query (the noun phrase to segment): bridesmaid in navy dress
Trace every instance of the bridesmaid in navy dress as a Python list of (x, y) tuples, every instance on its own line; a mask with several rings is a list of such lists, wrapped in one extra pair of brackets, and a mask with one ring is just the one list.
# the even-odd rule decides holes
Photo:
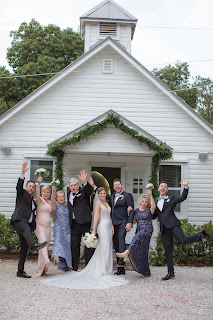
[(155, 203), (152, 194), (152, 189), (148, 189), (148, 195), (142, 195), (139, 200), (140, 208), (135, 210), (135, 215), (134, 219), (137, 223), (136, 233), (131, 242), (128, 249), (121, 253), (116, 253), (117, 256), (125, 259), (129, 256), (130, 260), (135, 271), (142, 274), (145, 277), (149, 277), (151, 274), (149, 266), (148, 257), (150, 240), (153, 232), (152, 216), (155, 211), (156, 204)]

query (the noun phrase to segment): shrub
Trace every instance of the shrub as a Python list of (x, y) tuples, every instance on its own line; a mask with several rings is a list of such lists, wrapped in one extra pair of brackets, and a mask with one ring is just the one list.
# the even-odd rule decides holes
[[(210, 258), (211, 261), (213, 261), (213, 241), (209, 242), (205, 239), (201, 242), (194, 243), (186, 245), (181, 245), (174, 237), (174, 241), (173, 248), (174, 246), (173, 256), (178, 264), (182, 263), (187, 264), (195, 257), (202, 257), (205, 264), (205, 258)], [(149, 259), (150, 265), (157, 266), (161, 266), (165, 264), (165, 258), (163, 246), (161, 236), (161, 232), (159, 232), (156, 241), (156, 245), (155, 252), (150, 255)], [(190, 235), (199, 232), (203, 227), (213, 240), (213, 225), (211, 221), (203, 226), (199, 226), (193, 225), (188, 222), (188, 219), (184, 219), (182, 222), (182, 229), (185, 235)]]
[(5, 215), (4, 215), (0, 213), (0, 247), (2, 247), (6, 248), (8, 252), (9, 252), (14, 249), (17, 249), (19, 246), (19, 237), (16, 232), (12, 227), (10, 223), (10, 219), (5, 218)]

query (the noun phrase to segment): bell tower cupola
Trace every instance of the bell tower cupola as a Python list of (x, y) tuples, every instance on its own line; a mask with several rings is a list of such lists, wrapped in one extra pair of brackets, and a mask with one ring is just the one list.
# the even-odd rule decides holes
[(100, 41), (110, 36), (112, 39), (118, 41), (131, 55), (131, 41), (133, 38), (137, 20), (136, 18), (118, 5), (112, 0), (104, 0), (104, 1), (80, 17), (81, 36), (84, 40), (84, 52), (89, 51), (91, 47)]

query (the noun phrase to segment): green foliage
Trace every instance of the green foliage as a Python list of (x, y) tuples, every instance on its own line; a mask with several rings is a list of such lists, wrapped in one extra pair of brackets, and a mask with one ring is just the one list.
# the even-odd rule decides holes
[(198, 100), (198, 113), (207, 121), (211, 124), (213, 124), (213, 81), (209, 78), (203, 78), (199, 76), (198, 75), (195, 79), (194, 86), (197, 86), (197, 89), (199, 93)]
[(153, 195), (157, 197), (158, 182), (158, 178), (159, 164), (160, 160), (168, 159), (172, 157), (172, 153), (171, 149), (166, 146), (166, 144), (158, 144), (155, 142), (144, 136), (137, 131), (129, 127), (121, 120), (119, 116), (112, 113), (109, 113), (104, 120), (88, 126), (74, 134), (70, 137), (58, 142), (57, 141), (52, 143), (48, 146), (47, 155), (56, 158), (55, 171), (55, 179), (59, 179), (61, 183), (58, 187), (58, 189), (63, 189), (63, 158), (65, 154), (64, 149), (66, 146), (78, 143), (82, 140), (88, 138), (92, 134), (98, 133), (106, 128), (110, 124), (114, 124), (116, 128), (118, 128), (123, 131), (129, 135), (133, 138), (139, 141), (140, 144), (144, 143), (151, 149), (156, 151), (156, 155), (152, 159), (151, 172), (151, 176), (149, 181), (153, 183), (154, 186)]
[(19, 247), (19, 237), (15, 231), (12, 227), (9, 219), (5, 218), (5, 215), (4, 215), (0, 213), (0, 245), (1, 247), (5, 247), (8, 250), (6, 251), (10, 251)]
[[(201, 240), (203, 241), (186, 245), (181, 245), (174, 237), (174, 243), (173, 247), (174, 247), (173, 255), (176, 263), (181, 264), (187, 264), (195, 257), (202, 257), (205, 262), (205, 258), (209, 258), (213, 261), (213, 243), (209, 242), (205, 239)], [(164, 250), (161, 238), (161, 233), (160, 231), (157, 237), (155, 252), (150, 255), (149, 260), (150, 264), (154, 266), (161, 266), (165, 264)], [(205, 224), (201, 227), (202, 226), (193, 225), (188, 222), (188, 219), (184, 219), (182, 222), (182, 229), (185, 235), (190, 235), (199, 232), (203, 227), (213, 240), (213, 225), (211, 220), (209, 223)]]
[[(17, 31), (11, 31), (10, 35), (12, 38), (11, 46), (7, 52), (7, 59), (10, 66), (13, 70), (13, 73), (9, 72), (5, 67), (0, 67), (0, 76), (21, 76), (14, 78), (0, 79), (0, 95), (1, 99), (0, 104), (0, 115), (9, 109), (14, 105), (36, 89), (49, 79), (56, 73), (63, 69), (83, 54), (84, 48), (84, 43), (80, 36), (79, 32), (75, 32), (70, 28), (62, 30), (56, 25), (41, 26), (40, 23), (33, 19), (28, 25), (26, 22), (22, 23)], [(51, 73), (47, 75), (21, 77), (25, 75), (44, 74), (45, 73)]]
[[(190, 79), (190, 75), (189, 66), (186, 62), (183, 63), (179, 61), (173, 66), (169, 65), (159, 69), (155, 68), (152, 71), (156, 77), (160, 80), (169, 88), (174, 91), (175, 90), (179, 90), (181, 91), (176, 91), (176, 94), (190, 106), (195, 109), (196, 109), (198, 100), (198, 94), (197, 89), (191, 87), (195, 86), (189, 83)], [(186, 89), (191, 89), (189, 90), (184, 90)]]

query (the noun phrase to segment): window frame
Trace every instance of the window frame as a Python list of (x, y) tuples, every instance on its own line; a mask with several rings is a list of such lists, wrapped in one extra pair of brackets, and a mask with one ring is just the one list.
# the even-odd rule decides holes
[[(181, 181), (183, 177), (188, 177), (188, 163), (170, 162), (166, 163), (161, 161), (160, 166), (180, 166), (181, 168)], [(180, 203), (180, 211), (176, 211), (176, 209), (174, 212), (178, 219), (182, 220), (186, 218), (188, 218), (188, 199), (187, 199)], [(168, 185), (168, 190), (172, 191), (173, 190), (180, 190), (180, 196), (182, 193), (184, 188), (181, 184), (180, 187), (181, 188), (175, 187), (169, 187)]]

